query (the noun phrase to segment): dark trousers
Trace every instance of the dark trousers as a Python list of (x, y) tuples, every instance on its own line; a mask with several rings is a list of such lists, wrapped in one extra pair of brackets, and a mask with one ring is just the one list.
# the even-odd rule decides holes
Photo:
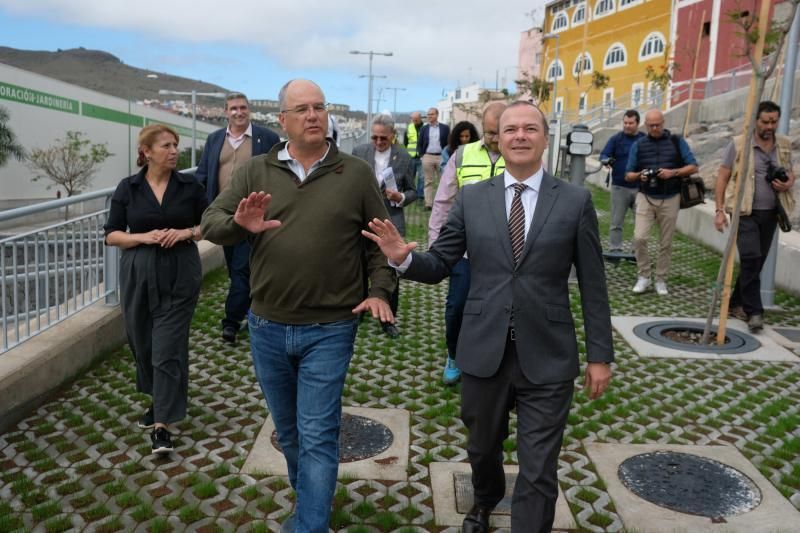
[(502, 363), (496, 374), (488, 378), (479, 378), (462, 372), (462, 401), (461, 416), (468, 430), (467, 450), (472, 469), (472, 481), (476, 504), (493, 508), (505, 495), (505, 479), (503, 467), (503, 440), (508, 437), (509, 411), (515, 407), (517, 412), (517, 449), (519, 472), (512, 497), (511, 530), (515, 533), (549, 532), (552, 528), (558, 491), (557, 476), (557, 462), (574, 388), (573, 380), (549, 384), (533, 384), (524, 377), (520, 367), (514, 342), (508, 339)]
[(448, 356), (455, 359), (457, 342), (461, 327), (463, 311), (469, 290), (471, 277), (469, 263), (468, 259), (462, 258), (456, 263), (451, 272), (449, 278), (448, 293), (446, 299), (445, 312), (446, 341), (448, 352)]
[(753, 210), (750, 216), (744, 216), (740, 218), (737, 240), (737, 246), (740, 258), (740, 270), (730, 302), (731, 307), (742, 306), (744, 311), (748, 316), (764, 314), (761, 300), (760, 273), (767, 258), (777, 224), (776, 210)]
[(238, 331), (242, 322), (245, 317), (250, 306), (250, 268), (249, 264), (250, 246), (248, 241), (243, 241), (235, 245), (223, 247), (227, 267), (230, 281), (230, 286), (225, 306), (225, 316), (222, 321), (222, 327), (230, 326)]
[(179, 242), (174, 248), (163, 250), (153, 246), (139, 246), (123, 251), (120, 263), (120, 294), (122, 314), (129, 344), (135, 358), (137, 390), (152, 396), (155, 423), (173, 423), (182, 420), (186, 416), (188, 391), (188, 348), (190, 325), (199, 294), (202, 277), (200, 258), (196, 245)]

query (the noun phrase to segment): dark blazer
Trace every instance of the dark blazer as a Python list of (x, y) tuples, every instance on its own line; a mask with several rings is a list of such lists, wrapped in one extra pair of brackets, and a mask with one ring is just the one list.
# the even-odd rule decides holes
[(404, 277), (426, 283), (437, 283), (445, 277), (466, 251), (470, 259), (471, 282), (457, 346), (456, 362), (462, 371), (481, 378), (494, 375), (501, 363), (513, 312), (517, 351), (522, 372), (529, 381), (536, 384), (555, 383), (573, 379), (580, 373), (576, 332), (570, 305), (568, 282), (571, 268), (574, 263), (579, 283), (584, 322), (587, 358), (589, 362), (610, 362), (614, 360), (609, 305), (596, 215), (589, 191), (559, 180), (545, 172), (531, 224), (519, 264), (515, 268), (507, 222), (503, 174), (460, 189), (442, 231), (427, 253), (413, 252), (413, 259)]
[[(425, 124), (419, 132), (418, 145), (418, 153), (421, 157), (426, 153), (430, 138), (430, 124)], [(447, 146), (450, 129), (446, 124), (439, 123), (439, 132), (440, 152)]]
[[(218, 182), (219, 159), (222, 147), (226, 137), (226, 128), (222, 128), (209, 135), (202, 153), (201, 159), (195, 173), (195, 179), (205, 187), (209, 203), (213, 201), (219, 193)], [(280, 139), (278, 135), (269, 129), (252, 124), (252, 155), (255, 156), (267, 153)]]
[[(397, 144), (392, 144), (389, 165), (393, 170), (399, 191), (403, 193), (405, 197), (402, 206), (393, 206), (384, 196), (384, 203), (389, 213), (391, 221), (400, 231), (401, 235), (405, 235), (405, 221), (403, 208), (417, 199), (417, 193), (414, 184), (414, 171), (412, 159), (404, 148)], [(369, 143), (356, 146), (353, 150), (352, 155), (366, 161), (374, 171), (375, 161), (375, 148), (373, 144)]]

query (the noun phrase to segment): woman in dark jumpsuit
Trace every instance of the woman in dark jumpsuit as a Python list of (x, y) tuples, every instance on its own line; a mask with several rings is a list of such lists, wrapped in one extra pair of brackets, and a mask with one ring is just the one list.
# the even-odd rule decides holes
[(188, 391), (188, 343), (190, 323), (198, 299), (202, 276), (200, 259), (195, 241), (200, 238), (199, 224), (207, 203), (205, 191), (193, 178), (176, 172), (179, 139), (176, 132), (164, 125), (151, 125), (142, 129), (139, 138), (139, 172), (122, 180), (113, 195), (105, 231), (107, 245), (121, 247), (120, 276), (121, 306), (128, 340), (136, 361), (137, 390), (151, 396), (153, 402), (138, 422), (139, 428), (154, 428), (151, 435), (153, 453), (169, 453), (172, 449), (171, 436), (166, 425), (182, 420), (186, 414)]

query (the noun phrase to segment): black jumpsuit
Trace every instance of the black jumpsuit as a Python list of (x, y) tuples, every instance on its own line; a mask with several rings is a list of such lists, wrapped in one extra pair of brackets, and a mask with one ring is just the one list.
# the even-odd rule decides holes
[[(179, 241), (171, 248), (163, 248), (158, 245), (142, 245), (122, 250), (120, 265), (120, 291), (122, 312), (128, 340), (136, 361), (137, 390), (152, 396), (155, 422), (172, 423), (182, 420), (186, 414), (188, 391), (188, 342), (190, 323), (199, 296), (202, 274), (198, 248), (193, 240)], [(145, 178), (146, 166), (138, 174), (122, 179), (113, 196), (105, 231), (106, 235), (114, 231), (144, 233), (157, 229), (186, 229), (199, 224), (203, 212), (208, 204), (203, 187), (191, 177), (173, 171), (160, 205)]]

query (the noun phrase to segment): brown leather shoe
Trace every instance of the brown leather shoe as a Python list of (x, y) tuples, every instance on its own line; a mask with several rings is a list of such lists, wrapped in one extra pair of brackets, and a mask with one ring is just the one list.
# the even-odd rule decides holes
[(475, 504), (466, 515), (462, 525), (462, 533), (488, 533), (489, 529), (489, 521), (492, 509)]
[(747, 322), (748, 320), (748, 316), (745, 312), (742, 306), (737, 306), (729, 308), (728, 315), (729, 317), (738, 319)]

